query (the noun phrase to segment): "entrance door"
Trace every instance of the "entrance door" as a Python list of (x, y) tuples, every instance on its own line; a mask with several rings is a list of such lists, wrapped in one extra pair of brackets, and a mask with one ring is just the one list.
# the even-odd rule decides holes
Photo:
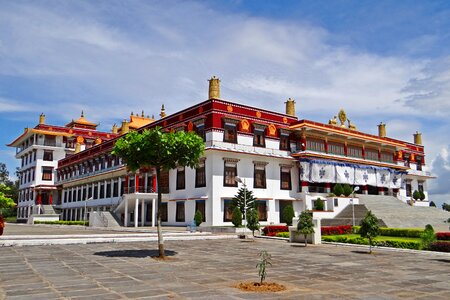
[(279, 200), (279, 215), (280, 223), (287, 223), (286, 220), (284, 220), (283, 216), (283, 212), (286, 207), (290, 205), (292, 206), (292, 201), (283, 200)]

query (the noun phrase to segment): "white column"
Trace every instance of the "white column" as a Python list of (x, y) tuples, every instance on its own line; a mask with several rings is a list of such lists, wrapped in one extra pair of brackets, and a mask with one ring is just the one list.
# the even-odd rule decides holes
[(118, 196), (121, 197), (122, 195), (120, 194), (121, 190), (122, 181), (121, 177), (118, 177)]
[(144, 199), (142, 199), (141, 202), (141, 226), (144, 227), (145, 225), (145, 210)]
[(127, 227), (128, 225), (128, 198), (126, 198), (125, 201), (125, 205), (124, 220), (124, 226)]
[[(114, 178), (110, 179), (110, 198), (113, 198), (113, 191), (114, 183), (114, 179), (112, 179)], [(111, 202), (110, 202), (111, 204), (113, 203)]]
[(135, 205), (134, 220), (134, 226), (137, 227), (138, 227), (138, 211), (139, 203), (139, 199), (135, 199)]
[(69, 210), (69, 221), (73, 220), (72, 219), (72, 214), (73, 212), (72, 211), (74, 210), (70, 209)]
[(149, 191), (147, 189), (148, 177), (148, 173), (146, 173), (148, 172), (144, 173), (144, 190), (147, 194)]
[(155, 201), (157, 199), (152, 199), (152, 227), (155, 227), (155, 225), (156, 211), (155, 206), (156, 208)]

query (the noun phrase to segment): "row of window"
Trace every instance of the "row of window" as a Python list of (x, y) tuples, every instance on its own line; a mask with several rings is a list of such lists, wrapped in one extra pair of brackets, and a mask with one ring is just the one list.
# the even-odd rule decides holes
[(36, 161), (36, 150), (34, 150), (31, 152), (26, 154), (21, 157), (21, 167), (23, 167), (32, 162)]
[(34, 190), (30, 188), (31, 189), (24, 189), (19, 191), (18, 203), (19, 202), (31, 200), (34, 200)]
[(72, 178), (76, 176), (88, 174), (96, 171), (105, 170), (114, 166), (122, 165), (122, 159), (119, 157), (111, 154), (99, 157), (92, 160), (81, 163), (72, 168), (66, 168), (58, 170), (58, 180), (64, 180)]

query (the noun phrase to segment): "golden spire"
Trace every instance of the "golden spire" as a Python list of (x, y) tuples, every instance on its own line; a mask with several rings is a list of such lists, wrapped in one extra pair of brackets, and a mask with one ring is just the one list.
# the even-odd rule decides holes
[(121, 130), (121, 134), (124, 134), (129, 132), (129, 123), (125, 118), (122, 122)]
[(142, 110), (141, 117), (145, 118), (143, 117), (145, 117), (144, 112), (144, 110)]
[(386, 137), (386, 124), (383, 123), (383, 122), (380, 122), (379, 126), (378, 124), (378, 133), (379, 137)]
[(84, 111), (82, 109), (81, 114), (81, 118), (84, 118)]
[(291, 116), (295, 117), (296, 114), (295, 109), (295, 100), (294, 100), (290, 98), (285, 102), (286, 106), (286, 114)]
[(112, 129), (112, 133), (117, 134), (118, 132), (118, 128), (116, 124), (113, 124)]
[(162, 104), (161, 112), (160, 113), (160, 117), (162, 118), (166, 117), (165, 108), (164, 109), (164, 104)]
[(42, 112), (39, 117), (39, 124), (45, 124), (45, 116)]
[(414, 135), (414, 144), (421, 145), (422, 145), (422, 134), (420, 132), (416, 131), (416, 133), (412, 135)]
[(213, 76), (209, 81), (209, 92), (208, 99), (220, 99), (220, 79), (215, 76)]

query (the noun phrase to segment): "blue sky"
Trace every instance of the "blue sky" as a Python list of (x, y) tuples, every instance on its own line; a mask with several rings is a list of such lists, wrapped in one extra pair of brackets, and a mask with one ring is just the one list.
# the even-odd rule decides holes
[(131, 111), (158, 115), (160, 105), (164, 103), (168, 114), (206, 99), (208, 78), (214, 74), (222, 78), (222, 98), (283, 112), (283, 102), (289, 97), (296, 98), (298, 117), (326, 122), (342, 107), (361, 131), (376, 134), (376, 125), (382, 121), (386, 123), (388, 136), (411, 141), (415, 130), (423, 132), (428, 167), (439, 177), (429, 184), (432, 199), (438, 202), (449, 201), (450, 159), (450, 1), (440, 1), (12, 1), (0, 0), (0, 160), (13, 170), (17, 163), (13, 157), (14, 150), (4, 146), (21, 133), (24, 127), (36, 125), (40, 112), (46, 113), (48, 123), (65, 124), (84, 110), (87, 118), (100, 123), (100, 129), (106, 130), (128, 116)]

